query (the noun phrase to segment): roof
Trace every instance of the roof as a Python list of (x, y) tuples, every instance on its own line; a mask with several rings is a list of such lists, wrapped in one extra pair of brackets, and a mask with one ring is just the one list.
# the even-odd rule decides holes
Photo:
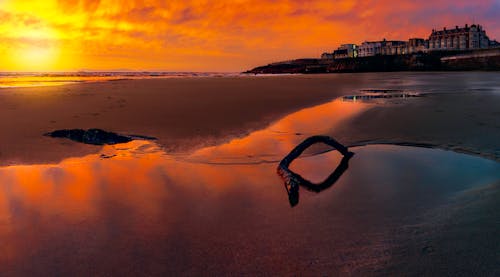
[(479, 25), (473, 24), (469, 26), (467, 25), (464, 26), (466, 27), (459, 27), (457, 26), (454, 28), (449, 29), (445, 28), (444, 27), (443, 30), (436, 31), (438, 30), (432, 30), (431, 36), (432, 35), (439, 35), (452, 34), (465, 32), (469, 32), (471, 28), (477, 28), (481, 29), (481, 26)]

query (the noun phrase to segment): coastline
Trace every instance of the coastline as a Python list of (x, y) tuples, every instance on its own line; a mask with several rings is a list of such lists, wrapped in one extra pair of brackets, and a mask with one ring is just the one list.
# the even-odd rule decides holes
[(327, 59), (317, 59), (313, 58), (303, 59), (297, 59), (288, 61), (278, 62), (256, 67), (245, 72), (247, 74), (316, 74), (331, 73), (352, 73), (375, 72), (399, 72), (418, 71), (423, 72), (438, 71), (442, 72), (465, 71), (500, 71), (500, 48), (492, 48), (490, 49), (481, 49), (465, 51), (434, 51), (427, 53), (421, 53), (394, 55), (380, 55), (351, 58)]

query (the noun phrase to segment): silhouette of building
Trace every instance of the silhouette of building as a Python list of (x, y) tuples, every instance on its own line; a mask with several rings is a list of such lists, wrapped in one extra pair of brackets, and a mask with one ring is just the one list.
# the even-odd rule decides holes
[(338, 49), (334, 51), (334, 55), (336, 59), (341, 58), (354, 58), (358, 56), (357, 45), (355, 44), (342, 44)]
[(347, 58), (349, 57), (348, 52), (348, 50), (346, 49), (337, 49), (336, 51), (335, 49), (333, 53), (334, 59), (338, 59)]
[(321, 59), (328, 60), (333, 60), (334, 58), (334, 54), (332, 53), (328, 53), (326, 52), (321, 55)]
[(350, 58), (354, 58), (358, 56), (357, 45), (355, 44), (343, 44), (331, 53), (326, 52), (321, 55), (321, 59), (335, 59)]

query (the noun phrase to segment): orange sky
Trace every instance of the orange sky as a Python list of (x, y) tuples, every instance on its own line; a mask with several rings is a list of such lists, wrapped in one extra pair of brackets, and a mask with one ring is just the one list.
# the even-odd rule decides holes
[(500, 11), (500, 2), (496, 0), (475, 1), (455, 0), (442, 0), (424, 1), (402, 0), (397, 1), (379, 0), (308, 1), (280, 0), (260, 1), (234, 0), (230, 1), (162, 0), (123, 1), (115, 0), (0, 0), (0, 53), (2, 60), (0, 71), (142, 70), (193, 71), (242, 71), (258, 65), (280, 60), (302, 57), (318, 57), (323, 51), (331, 51), (341, 43), (359, 43), (364, 40), (391, 39), (406, 39), (411, 36), (428, 37), (432, 28), (450, 27), (475, 22), (483, 25), (491, 39), (500, 39), (500, 24), (496, 18)]

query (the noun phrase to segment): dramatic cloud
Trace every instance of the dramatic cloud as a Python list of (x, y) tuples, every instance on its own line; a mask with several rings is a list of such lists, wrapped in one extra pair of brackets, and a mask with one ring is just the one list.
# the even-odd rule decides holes
[(432, 28), (451, 27), (475, 22), (483, 25), (491, 38), (500, 38), (500, 26), (496, 17), (500, 11), (500, 2), (496, 0), (487, 1), (444, 0), (424, 1), (402, 0), (398, 1), (378, 0), (309, 1), (287, 0), (259, 1), (241, 0), (219, 1), (172, 0), (168, 1), (154, 0), (132, 1), (104, 0), (20, 0), (0, 1), (0, 53), (4, 59), (0, 70), (68, 70), (91, 69), (105, 70), (120, 69), (147, 70), (240, 71), (257, 65), (284, 59), (319, 56), (323, 51), (330, 51), (342, 43), (359, 43), (364, 40), (389, 39), (406, 39), (410, 37), (427, 37)]

